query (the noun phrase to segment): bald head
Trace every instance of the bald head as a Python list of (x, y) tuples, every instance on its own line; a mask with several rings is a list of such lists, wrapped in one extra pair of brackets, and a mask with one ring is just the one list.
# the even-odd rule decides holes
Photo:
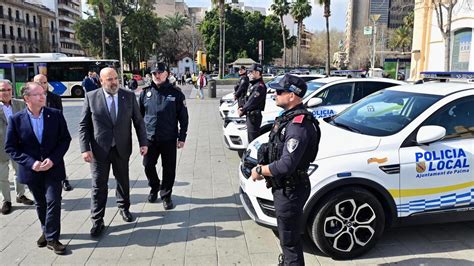
[(100, 72), (100, 81), (102, 85), (103, 88), (109, 93), (113, 95), (116, 94), (119, 88), (118, 76), (116, 71), (114, 68), (106, 67), (107, 68), (103, 68)]
[(33, 81), (34, 82), (40, 84), (43, 89), (45, 92), (48, 91), (48, 84), (47, 77), (43, 74), (38, 74), (34, 76)]

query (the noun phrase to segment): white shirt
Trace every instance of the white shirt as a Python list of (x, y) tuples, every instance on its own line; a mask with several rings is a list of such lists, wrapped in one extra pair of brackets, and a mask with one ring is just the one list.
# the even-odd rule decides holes
[(112, 95), (105, 91), (105, 89), (103, 89), (103, 90), (105, 97), (107, 105), (109, 112), (110, 112), (112, 101), (112, 97), (114, 97), (115, 105), (116, 116), (117, 118), (118, 110), (118, 93), (112, 96)]
[(13, 115), (12, 105), (11, 104), (9, 105), (8, 106), (1, 102), (0, 103), (2, 106), (3, 111), (7, 120)]

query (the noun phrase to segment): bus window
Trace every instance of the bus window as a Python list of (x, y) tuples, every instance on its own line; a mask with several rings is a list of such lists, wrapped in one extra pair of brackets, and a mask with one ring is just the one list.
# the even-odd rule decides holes
[(20, 91), (23, 86), (24, 86), (26, 82), (31, 81), (35, 74), (34, 69), (33, 63), (16, 63), (14, 64), (15, 72), (15, 79), (16, 95), (21, 95)]

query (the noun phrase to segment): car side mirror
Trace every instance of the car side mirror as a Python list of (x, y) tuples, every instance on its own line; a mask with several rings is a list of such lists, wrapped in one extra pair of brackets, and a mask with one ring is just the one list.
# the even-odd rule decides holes
[(309, 108), (315, 107), (319, 105), (323, 102), (321, 98), (312, 98), (308, 101), (307, 106)]
[(439, 140), (445, 137), (446, 133), (446, 129), (444, 127), (433, 125), (426, 125), (428, 126), (423, 126), (419, 129), (416, 137), (416, 141), (417, 143), (427, 145), (434, 142)]

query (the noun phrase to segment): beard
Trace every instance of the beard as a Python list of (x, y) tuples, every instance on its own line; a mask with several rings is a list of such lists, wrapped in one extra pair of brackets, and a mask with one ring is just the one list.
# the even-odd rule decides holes
[(117, 94), (117, 93), (119, 89), (118, 85), (112, 85), (109, 87), (104, 87), (104, 88), (109, 94), (113, 95)]

